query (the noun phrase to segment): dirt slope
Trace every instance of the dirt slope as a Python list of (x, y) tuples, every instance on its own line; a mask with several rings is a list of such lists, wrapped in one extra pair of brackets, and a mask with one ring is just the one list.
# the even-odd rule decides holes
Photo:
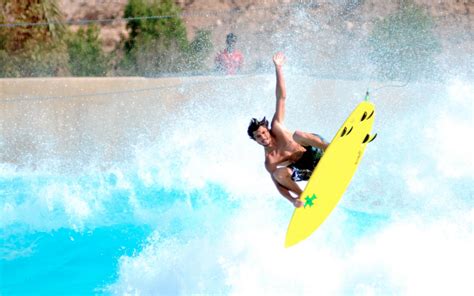
[[(211, 30), (215, 53), (224, 46), (225, 35), (231, 31), (239, 36), (238, 45), (245, 55), (247, 69), (257, 68), (264, 64), (272, 52), (279, 49), (287, 50), (292, 46), (309, 53), (307, 56), (299, 54), (298, 59), (310, 59), (317, 55), (322, 64), (332, 61), (335, 57), (355, 49), (346, 47), (341, 48), (341, 44), (354, 43), (353, 47), (358, 47), (357, 43), (365, 39), (375, 20), (382, 18), (397, 9), (399, 1), (355, 0), (334, 0), (324, 1), (302, 0), (295, 1), (285, 0), (263, 0), (259, 1), (243, 0), (177, 0), (176, 3), (182, 7), (184, 20), (188, 31), (188, 37), (192, 38), (197, 29)], [(435, 20), (437, 34), (441, 38), (445, 55), (463, 56), (473, 51), (474, 37), (474, 0), (452, 0), (446, 1), (416, 0)], [(82, 19), (105, 19), (122, 17), (127, 0), (59, 0), (67, 19), (77, 20)], [(101, 37), (106, 51), (112, 51), (127, 33), (124, 22), (101, 25)]]

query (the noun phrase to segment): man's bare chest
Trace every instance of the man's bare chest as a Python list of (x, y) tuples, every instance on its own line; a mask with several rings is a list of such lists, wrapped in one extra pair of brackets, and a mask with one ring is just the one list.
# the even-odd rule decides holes
[(265, 163), (271, 167), (284, 166), (288, 165), (298, 160), (302, 156), (305, 151), (304, 147), (301, 146), (296, 143), (284, 143), (286, 144), (275, 148), (274, 150), (267, 152), (265, 156)]

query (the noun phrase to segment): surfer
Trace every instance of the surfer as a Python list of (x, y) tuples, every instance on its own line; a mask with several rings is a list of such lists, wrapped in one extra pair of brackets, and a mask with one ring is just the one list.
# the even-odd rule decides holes
[(269, 128), (268, 121), (265, 117), (261, 120), (254, 118), (251, 121), (248, 128), (248, 136), (264, 147), (265, 157), (265, 168), (269, 173), (280, 194), (290, 201), (296, 207), (300, 207), (304, 204), (299, 198), (302, 192), (302, 190), (296, 182), (308, 180), (322, 155), (329, 144), (320, 135), (300, 131), (290, 132), (283, 124), (285, 114), (286, 92), (285, 82), (282, 68), (285, 62), (285, 57), (283, 53), (279, 52), (273, 56), (273, 61), (276, 73), (276, 110)]

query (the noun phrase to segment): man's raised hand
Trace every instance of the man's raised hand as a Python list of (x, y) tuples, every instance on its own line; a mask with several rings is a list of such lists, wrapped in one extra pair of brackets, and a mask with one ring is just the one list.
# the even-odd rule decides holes
[(280, 67), (284, 64), (286, 59), (284, 54), (281, 52), (277, 52), (273, 57), (273, 61), (276, 67)]

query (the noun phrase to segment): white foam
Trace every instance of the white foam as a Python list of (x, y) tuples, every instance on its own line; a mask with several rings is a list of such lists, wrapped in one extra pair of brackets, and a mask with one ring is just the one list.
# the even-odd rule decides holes
[[(79, 229), (127, 221), (154, 225), (157, 231), (146, 243), (144, 249), (133, 256), (120, 258), (117, 281), (108, 288), (114, 294), (173, 294), (218, 293), (238, 295), (253, 293), (280, 294), (388, 294), (435, 294), (439, 292), (464, 294), (473, 290), (467, 277), (472, 273), (473, 228), (472, 187), (464, 179), (472, 178), (472, 143), (461, 143), (458, 148), (453, 146), (461, 135), (467, 135), (472, 129), (472, 85), (455, 83), (448, 86), (445, 100), (426, 101), (426, 114), (416, 108), (383, 103), (376, 120), (379, 136), (368, 148), (362, 164), (342, 202), (348, 208), (361, 208), (368, 212), (389, 214), (400, 219), (388, 225), (384, 224), (369, 234), (352, 233), (347, 230), (349, 218), (337, 210), (309, 240), (289, 250), (283, 248), (284, 233), (292, 211), (291, 205), (279, 195), (263, 167), (263, 150), (246, 136), (247, 121), (253, 116), (270, 115), (274, 107), (273, 95), (274, 81), (270, 81), (262, 89), (244, 89), (240, 95), (220, 89), (210, 91), (216, 102), (212, 106), (198, 103), (197, 99), (184, 106), (153, 143), (145, 143), (136, 146), (136, 159), (124, 166), (76, 179), (20, 170), (2, 164), (0, 174), (8, 178), (25, 178), (32, 187), (31, 193), (24, 201), (8, 195), (2, 202), (1, 226), (23, 223), (40, 232), (63, 227)], [(144, 196), (138, 190), (142, 186), (182, 193), (184, 197), (176, 200), (168, 196)], [(223, 191), (212, 197), (205, 189), (215, 184)], [(333, 120), (333, 113), (322, 111), (319, 121)], [(198, 205), (193, 205), (190, 194), (202, 192)], [(302, 129), (300, 122), (304, 119), (294, 118), (292, 123)], [(327, 110), (340, 104), (327, 101)], [(458, 188), (451, 182), (461, 182), (467, 189)], [(415, 130), (422, 131), (425, 126), (433, 129), (411, 135)], [(272, 99), (267, 101), (254, 99), (267, 95)], [(296, 98), (302, 94), (296, 89), (291, 97)], [(394, 116), (391, 108), (403, 109)], [(113, 176), (114, 182), (107, 182), (108, 176)], [(120, 199), (113, 195), (119, 191)]]
[[(433, 113), (425, 114), (420, 122), (413, 122), (413, 116), (420, 110), (413, 110), (397, 125), (399, 138), (390, 138), (398, 132), (393, 130), (393, 123), (378, 117), (381, 135), (368, 150), (363, 166), (345, 198), (363, 203), (369, 212), (390, 213), (395, 220), (378, 226), (374, 231), (362, 234), (350, 231), (350, 219), (337, 209), (317, 232), (305, 242), (290, 249), (283, 248), (285, 230), (291, 214), (288, 204), (277, 193), (263, 168), (261, 149), (253, 143), (239, 136), (246, 121), (244, 114), (229, 114), (217, 120), (209, 121), (209, 110), (199, 110), (192, 124), (180, 121), (181, 130), (175, 130), (167, 138), (167, 144), (156, 159), (163, 159), (167, 169), (168, 160), (178, 149), (181, 161), (179, 166), (174, 167), (170, 184), (178, 183), (185, 188), (198, 188), (207, 182), (216, 183), (238, 196), (241, 206), (229, 216), (219, 218), (214, 216), (219, 209), (201, 209), (211, 223), (198, 222), (195, 233), (187, 231), (174, 239), (152, 237), (144, 250), (134, 256), (121, 258), (117, 281), (107, 288), (115, 294), (129, 294), (146, 295), (152, 293), (190, 294), (195, 293), (211, 294), (220, 293), (233, 295), (254, 294), (355, 294), (368, 295), (399, 294), (417, 295), (424, 294), (469, 294), (474, 291), (468, 276), (473, 273), (473, 211), (467, 202), (469, 193), (453, 186), (444, 177), (469, 177), (471, 173), (468, 163), (456, 161), (466, 157), (467, 150), (458, 150), (455, 154), (446, 156), (445, 151), (453, 142), (436, 141), (441, 146), (433, 145), (429, 134), (418, 138), (418, 134), (411, 135), (414, 127), (433, 126), (451, 141), (450, 128), (459, 127), (438, 119), (443, 110), (465, 102), (448, 90), (447, 99), (441, 102), (433, 101), (428, 107)], [(472, 115), (457, 117), (461, 126), (467, 127), (471, 123)], [(188, 134), (193, 124), (213, 133)], [(455, 176), (443, 167), (443, 160), (450, 160), (450, 170), (461, 173)], [(215, 122), (220, 122), (224, 129), (216, 128)], [(140, 276), (142, 269), (147, 271), (146, 276)], [(392, 143), (398, 144), (397, 149), (392, 149)], [(386, 207), (373, 206), (386, 203)], [(194, 151), (200, 151), (197, 158)]]
[(430, 150), (431, 155), (435, 158), (437, 167), (439, 171), (443, 176), (452, 178), (471, 177), (474, 175), (474, 158), (472, 152), (474, 149), (474, 144), (470, 137), (474, 124), (474, 85), (469, 83), (455, 80), (449, 83), (447, 89), (447, 97), (445, 101), (440, 102), (441, 106), (434, 111), (433, 117), (438, 117), (436, 121), (426, 123), (427, 140), (425, 143)]
[(278, 295), (299, 294), (393, 294), (415, 295), (426, 294), (447, 294), (451, 293), (467, 295), (474, 291), (470, 278), (474, 268), (472, 252), (474, 245), (472, 212), (463, 212), (457, 216), (428, 221), (422, 217), (407, 217), (400, 221), (395, 221), (368, 234), (361, 236), (346, 231), (338, 232), (347, 227), (343, 212), (332, 213), (337, 217), (326, 222), (322, 228), (309, 239), (290, 249), (283, 248), (285, 223), (281, 208), (275, 203), (265, 204), (257, 202), (247, 204), (232, 217), (224, 220), (226, 227), (209, 225), (201, 233), (206, 235), (191, 236), (186, 239), (163, 239), (155, 236), (151, 238), (143, 252), (131, 257), (121, 257), (118, 281), (109, 287), (113, 294), (127, 294), (146, 295), (156, 293), (187, 294), (200, 293), (209, 294), (222, 293), (231, 295), (264, 294)]

